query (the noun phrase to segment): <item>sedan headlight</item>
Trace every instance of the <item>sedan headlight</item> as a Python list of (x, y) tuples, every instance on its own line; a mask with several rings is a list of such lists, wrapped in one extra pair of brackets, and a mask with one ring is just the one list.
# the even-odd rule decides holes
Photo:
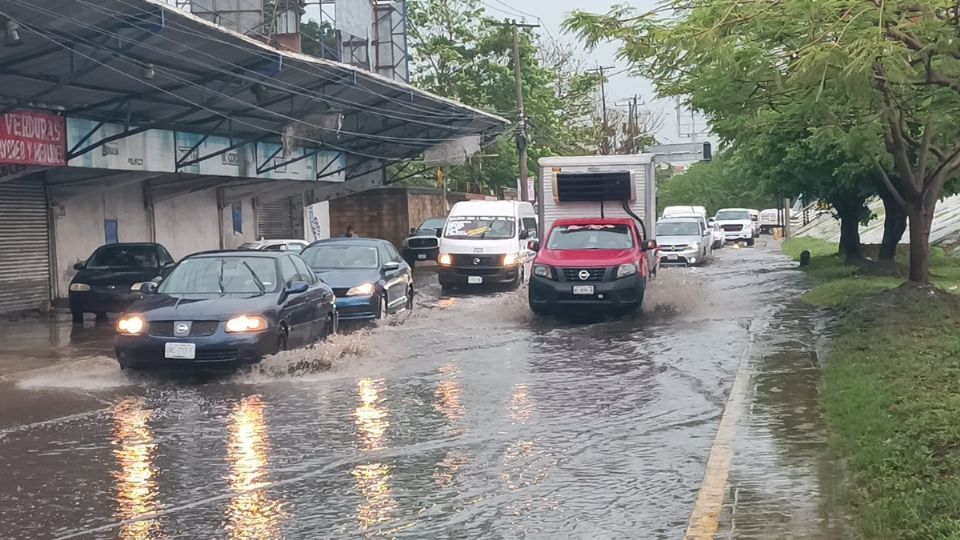
[(247, 316), (243, 315), (229, 320), (226, 324), (226, 331), (234, 333), (245, 332), (253, 332), (265, 330), (268, 326), (267, 322), (263, 317), (255, 316)]
[(369, 296), (373, 294), (375, 290), (374, 284), (369, 283), (365, 283), (360, 285), (353, 287), (347, 291), (346, 296)]
[(552, 279), (552, 274), (551, 267), (544, 265), (534, 265), (533, 270), (534, 275), (550, 279)]
[(120, 318), (117, 323), (117, 332), (124, 335), (140, 335), (144, 329), (146, 324), (142, 317), (134, 315)]
[(450, 254), (441, 254), (438, 259), (438, 264), (440, 265), (447, 266), (452, 265), (452, 258)]
[(519, 254), (515, 253), (511, 253), (503, 256), (502, 265), (505, 266), (510, 266), (514, 265), (518, 263), (520, 259)]
[(68, 290), (75, 292), (83, 292), (90, 291), (91, 289), (90, 285), (82, 283), (71, 283)]
[(617, 274), (617, 278), (621, 278), (629, 276), (637, 273), (637, 267), (635, 264), (630, 263), (626, 264), (623, 264), (618, 267)]
[(697, 244), (690, 244), (686, 247), (689, 249), (692, 249), (697, 250), (701, 247)]

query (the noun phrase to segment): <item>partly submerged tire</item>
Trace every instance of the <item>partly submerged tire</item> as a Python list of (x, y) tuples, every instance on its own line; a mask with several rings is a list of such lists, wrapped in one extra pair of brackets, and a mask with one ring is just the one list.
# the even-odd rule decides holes
[(287, 349), (288, 336), (287, 332), (285, 328), (281, 327), (278, 332), (276, 343), (273, 354), (277, 354)]
[(414, 308), (414, 298), (415, 292), (413, 287), (411, 286), (407, 293), (407, 300), (405, 306), (406, 311), (412, 312)]
[(75, 325), (82, 325), (84, 321), (83, 312), (78, 312), (74, 311), (73, 313), (72, 311), (72, 323)]

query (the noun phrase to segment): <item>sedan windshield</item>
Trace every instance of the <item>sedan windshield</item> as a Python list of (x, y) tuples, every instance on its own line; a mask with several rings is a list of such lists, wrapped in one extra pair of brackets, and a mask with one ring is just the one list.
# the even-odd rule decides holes
[(584, 250), (601, 249), (618, 250), (629, 249), (633, 247), (633, 240), (629, 227), (622, 225), (594, 225), (579, 225), (559, 226), (553, 229), (548, 245), (548, 249), (563, 250)]
[(665, 237), (668, 236), (700, 236), (700, 229), (698, 223), (692, 222), (681, 222), (661, 222), (657, 224), (657, 235)]
[(515, 230), (516, 219), (512, 217), (479, 217), (458, 216), (449, 218), (446, 227), (445, 237), (453, 239), (504, 239), (513, 238)]
[(117, 245), (103, 247), (96, 251), (86, 264), (86, 268), (91, 269), (129, 268), (133, 269), (146, 268), (159, 268), (159, 263), (156, 248), (151, 246), (125, 246)]
[(750, 220), (751, 218), (749, 212), (745, 211), (719, 211), (716, 216), (716, 220)]
[(379, 268), (378, 251), (376, 247), (364, 245), (334, 244), (318, 245), (306, 248), (301, 255), (310, 267), (316, 269), (372, 269)]
[(256, 294), (276, 291), (278, 284), (275, 262), (274, 258), (229, 256), (230, 257), (199, 257), (182, 261), (160, 285), (158, 292), (172, 295), (205, 294)]

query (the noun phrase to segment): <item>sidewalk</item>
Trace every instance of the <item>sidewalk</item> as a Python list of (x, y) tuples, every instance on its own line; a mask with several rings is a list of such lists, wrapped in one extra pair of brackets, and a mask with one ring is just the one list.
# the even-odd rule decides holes
[(762, 538), (847, 539), (858, 537), (837, 505), (835, 487), (841, 473), (827, 446), (827, 432), (817, 400), (817, 387), (821, 374), (821, 351), (825, 341), (824, 331), (828, 318), (813, 308), (798, 301), (769, 321), (769, 327), (758, 332), (758, 341), (753, 344), (751, 353), (743, 360), (749, 379), (746, 389), (744, 409), (738, 420), (724, 501), (715, 538)]

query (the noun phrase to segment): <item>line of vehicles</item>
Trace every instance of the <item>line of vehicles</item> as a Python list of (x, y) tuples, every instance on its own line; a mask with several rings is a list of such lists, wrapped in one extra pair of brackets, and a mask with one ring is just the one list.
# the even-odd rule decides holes
[(535, 314), (578, 314), (588, 310), (627, 314), (641, 309), (648, 281), (656, 275), (661, 265), (702, 263), (727, 242), (744, 240), (751, 245), (759, 234), (761, 213), (747, 209), (723, 209), (710, 219), (703, 207), (671, 207), (657, 220), (653, 160), (651, 155), (542, 158), (537, 206), (521, 201), (465, 201), (455, 204), (447, 216), (427, 219), (407, 237), (400, 251), (385, 240), (345, 237), (308, 243), (302, 240), (267, 240), (243, 245), (240, 249), (196, 253), (176, 262), (163, 245), (146, 243), (105, 245), (75, 267), (78, 271), (70, 286), (69, 299), (74, 323), (82, 323), (85, 312), (104, 320), (107, 312), (123, 312), (117, 322), (116, 356), (122, 368), (221, 367), (256, 363), (267, 354), (316, 342), (336, 332), (341, 320), (375, 320), (413, 309), (415, 292), (412, 268), (420, 262), (436, 261), (438, 281), (444, 293), (490, 285), (514, 289), (529, 281), (528, 304)]

